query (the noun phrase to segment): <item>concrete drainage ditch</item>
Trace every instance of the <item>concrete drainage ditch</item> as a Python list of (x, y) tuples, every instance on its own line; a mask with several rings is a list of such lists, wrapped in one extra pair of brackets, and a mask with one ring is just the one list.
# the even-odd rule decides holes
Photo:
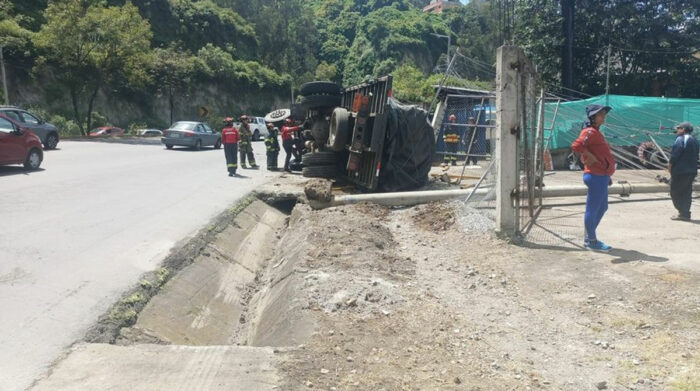
[(75, 345), (64, 359), (57, 363), (49, 375), (34, 386), (34, 390), (125, 390), (274, 390), (279, 381), (275, 364), (277, 360), (275, 349), (302, 344), (309, 339), (315, 327), (315, 320), (302, 308), (304, 301), (297, 298), (296, 291), (301, 279), (295, 271), (295, 264), (304, 254), (306, 243), (285, 241), (300, 216), (292, 210), (295, 200), (279, 199), (276, 208), (256, 199), (214, 234), (198, 244), (198, 252), (191, 253), (192, 261), (169, 279), (162, 287), (140, 310), (133, 325), (121, 328), (118, 335), (107, 343), (89, 343), (106, 340), (92, 336), (86, 342)]

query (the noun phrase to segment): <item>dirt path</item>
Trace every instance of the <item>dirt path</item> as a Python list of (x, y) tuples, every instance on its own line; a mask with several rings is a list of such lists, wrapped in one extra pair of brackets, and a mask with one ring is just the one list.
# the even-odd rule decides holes
[(579, 251), (559, 251), (523, 248), (507, 243), (488, 234), (489, 220), (472, 217), (467, 228), (459, 225), (467, 212), (457, 203), (442, 203), (397, 210), (365, 205), (348, 206), (320, 211), (302, 210), (304, 222), (291, 239), (307, 241), (308, 254), (299, 265), (306, 275), (301, 294), (319, 324), (309, 343), (288, 351), (282, 369), (287, 383), (283, 389), (390, 390), (515, 390), (538, 389), (567, 390), (611, 389), (628, 390), (700, 390), (700, 320), (699, 277), (689, 272), (677, 272), (649, 262), (617, 263), (612, 256)]

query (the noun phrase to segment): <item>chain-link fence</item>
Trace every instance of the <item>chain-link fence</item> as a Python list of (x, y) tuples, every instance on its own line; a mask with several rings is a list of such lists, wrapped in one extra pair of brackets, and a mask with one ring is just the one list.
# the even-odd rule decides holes
[(452, 93), (445, 94), (444, 99), (441, 103), (444, 107), (437, 136), (436, 145), (437, 155), (441, 156), (445, 163), (476, 165), (480, 162), (491, 160), (491, 156), (495, 139), (494, 131), (495, 127), (495, 94), (469, 94), (466, 90), (464, 94)]

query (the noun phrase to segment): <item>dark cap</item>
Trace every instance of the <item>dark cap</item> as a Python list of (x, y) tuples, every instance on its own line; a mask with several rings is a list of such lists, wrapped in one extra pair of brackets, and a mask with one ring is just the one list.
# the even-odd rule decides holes
[(240, 116), (240, 120), (246, 120), (248, 119), (247, 115), (244, 114)]
[(677, 124), (675, 127), (675, 129), (681, 129), (686, 133), (690, 133), (694, 130), (693, 129), (692, 125), (688, 122), (684, 122)]
[(587, 117), (590, 118), (594, 116), (599, 112), (605, 109), (606, 115), (610, 110), (611, 112), (612, 108), (608, 106), (604, 106), (597, 104), (592, 104), (585, 107)]

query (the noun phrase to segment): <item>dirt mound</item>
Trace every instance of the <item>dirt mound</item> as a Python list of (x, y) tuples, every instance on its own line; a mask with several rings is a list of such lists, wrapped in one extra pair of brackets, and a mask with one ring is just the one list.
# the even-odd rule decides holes
[(455, 224), (457, 216), (456, 212), (452, 204), (448, 202), (432, 202), (425, 205), (419, 205), (414, 208), (415, 212), (412, 216), (413, 222), (420, 227), (430, 231), (437, 232), (445, 231), (453, 227)]
[(307, 182), (304, 188), (304, 192), (309, 200), (315, 200), (321, 202), (330, 202), (332, 199), (332, 191), (331, 193), (332, 181), (325, 179), (318, 178), (316, 179), (312, 179)]

